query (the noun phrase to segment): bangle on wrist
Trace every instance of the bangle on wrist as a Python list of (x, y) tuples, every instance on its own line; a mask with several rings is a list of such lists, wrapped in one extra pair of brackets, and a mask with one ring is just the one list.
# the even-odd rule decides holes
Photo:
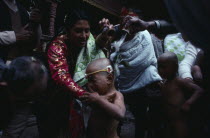
[(155, 22), (157, 29), (160, 29), (161, 27), (161, 26), (158, 20), (153, 21)]

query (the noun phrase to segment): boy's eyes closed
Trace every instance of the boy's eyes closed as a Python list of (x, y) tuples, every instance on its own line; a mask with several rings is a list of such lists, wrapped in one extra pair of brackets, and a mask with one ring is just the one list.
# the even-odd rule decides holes
[(95, 78), (91, 75), (90, 74), (87, 78), (88, 82), (95, 82)]

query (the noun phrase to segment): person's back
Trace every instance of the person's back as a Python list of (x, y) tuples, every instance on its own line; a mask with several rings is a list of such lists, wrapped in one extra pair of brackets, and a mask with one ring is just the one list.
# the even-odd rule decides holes
[(9, 90), (9, 94), (11, 95), (12, 103), (12, 114), (7, 125), (6, 126), (3, 130), (3, 134), (1, 138), (25, 138), (29, 137), (34, 138), (38, 138), (39, 136), (37, 122), (35, 114), (33, 110), (34, 102), (37, 98), (41, 96), (41, 94), (45, 89), (47, 85), (47, 74), (46, 69), (42, 64), (41, 62), (32, 57), (19, 57), (12, 61), (9, 67), (5, 67), (4, 71), (2, 72), (3, 78), (7, 85)]
[(120, 120), (124, 118), (125, 112), (125, 108), (123, 95), (115, 89), (113, 81), (114, 81), (114, 77), (112, 72), (112, 68), (108, 59), (103, 58), (94, 61), (90, 64), (88, 66), (86, 71), (87, 75), (86, 76), (88, 80), (88, 88), (94, 93), (86, 93), (80, 98), (91, 104), (92, 110), (88, 124), (87, 132), (87, 136), (90, 138), (118, 138), (117, 129)]
[(158, 69), (159, 73), (164, 80), (163, 83), (161, 92), (163, 97), (164, 106), (166, 110), (166, 115), (168, 119), (169, 123), (169, 128), (170, 132), (168, 134), (172, 135), (169, 137), (180, 138), (185, 138), (189, 136), (189, 132), (188, 119), (189, 119), (187, 114), (190, 110), (194, 103), (195, 103), (202, 93), (202, 89), (191, 81), (192, 80), (184, 79), (180, 78), (176, 76), (178, 69), (178, 59), (177, 57), (174, 53), (168, 52), (160, 56), (158, 60)]

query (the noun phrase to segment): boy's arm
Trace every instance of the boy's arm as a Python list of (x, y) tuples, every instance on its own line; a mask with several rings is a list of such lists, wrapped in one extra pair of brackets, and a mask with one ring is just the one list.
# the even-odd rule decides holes
[(201, 84), (202, 84), (203, 77), (200, 67), (198, 65), (194, 65), (191, 70), (193, 78), (196, 83), (200, 85)]
[[(98, 93), (84, 93), (84, 95), (80, 97), (82, 97), (82, 99), (87, 99), (84, 101), (88, 101), (86, 102), (91, 103), (97, 106), (105, 111), (111, 116), (118, 120), (122, 120), (124, 118), (126, 109), (125, 106), (124, 102), (124, 98), (122, 94), (118, 92), (115, 95), (114, 99), (113, 97), (113, 102), (110, 102), (103, 96), (98, 95)], [(86, 98), (83, 98), (84, 97)]]
[(204, 92), (202, 88), (195, 84), (193, 81), (185, 79), (178, 79), (179, 86), (180, 85), (183, 89), (184, 91), (191, 92), (192, 94), (190, 98), (186, 100), (186, 101), (183, 106), (186, 110), (189, 110), (190, 106), (196, 102), (197, 100), (203, 93)]
[(119, 120), (120, 120), (124, 119), (126, 108), (125, 110), (124, 98), (122, 94), (118, 92), (117, 91), (116, 96), (114, 99), (113, 103), (110, 102), (104, 98), (100, 98), (96, 104), (100, 107), (104, 109), (109, 115)]

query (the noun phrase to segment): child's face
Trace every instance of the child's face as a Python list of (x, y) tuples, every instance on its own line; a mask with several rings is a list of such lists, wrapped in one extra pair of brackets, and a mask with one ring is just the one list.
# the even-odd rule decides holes
[(177, 71), (177, 67), (174, 63), (173, 65), (173, 62), (168, 61), (164, 59), (158, 59), (158, 71), (160, 75), (163, 79), (169, 79), (175, 76)]
[(98, 92), (100, 94), (98, 95), (102, 95), (106, 94), (107, 90), (109, 86), (109, 81), (106, 74), (103, 74), (106, 72), (101, 72), (99, 73), (98, 73), (90, 75), (87, 77), (88, 81), (88, 87), (92, 89), (94, 92)]

